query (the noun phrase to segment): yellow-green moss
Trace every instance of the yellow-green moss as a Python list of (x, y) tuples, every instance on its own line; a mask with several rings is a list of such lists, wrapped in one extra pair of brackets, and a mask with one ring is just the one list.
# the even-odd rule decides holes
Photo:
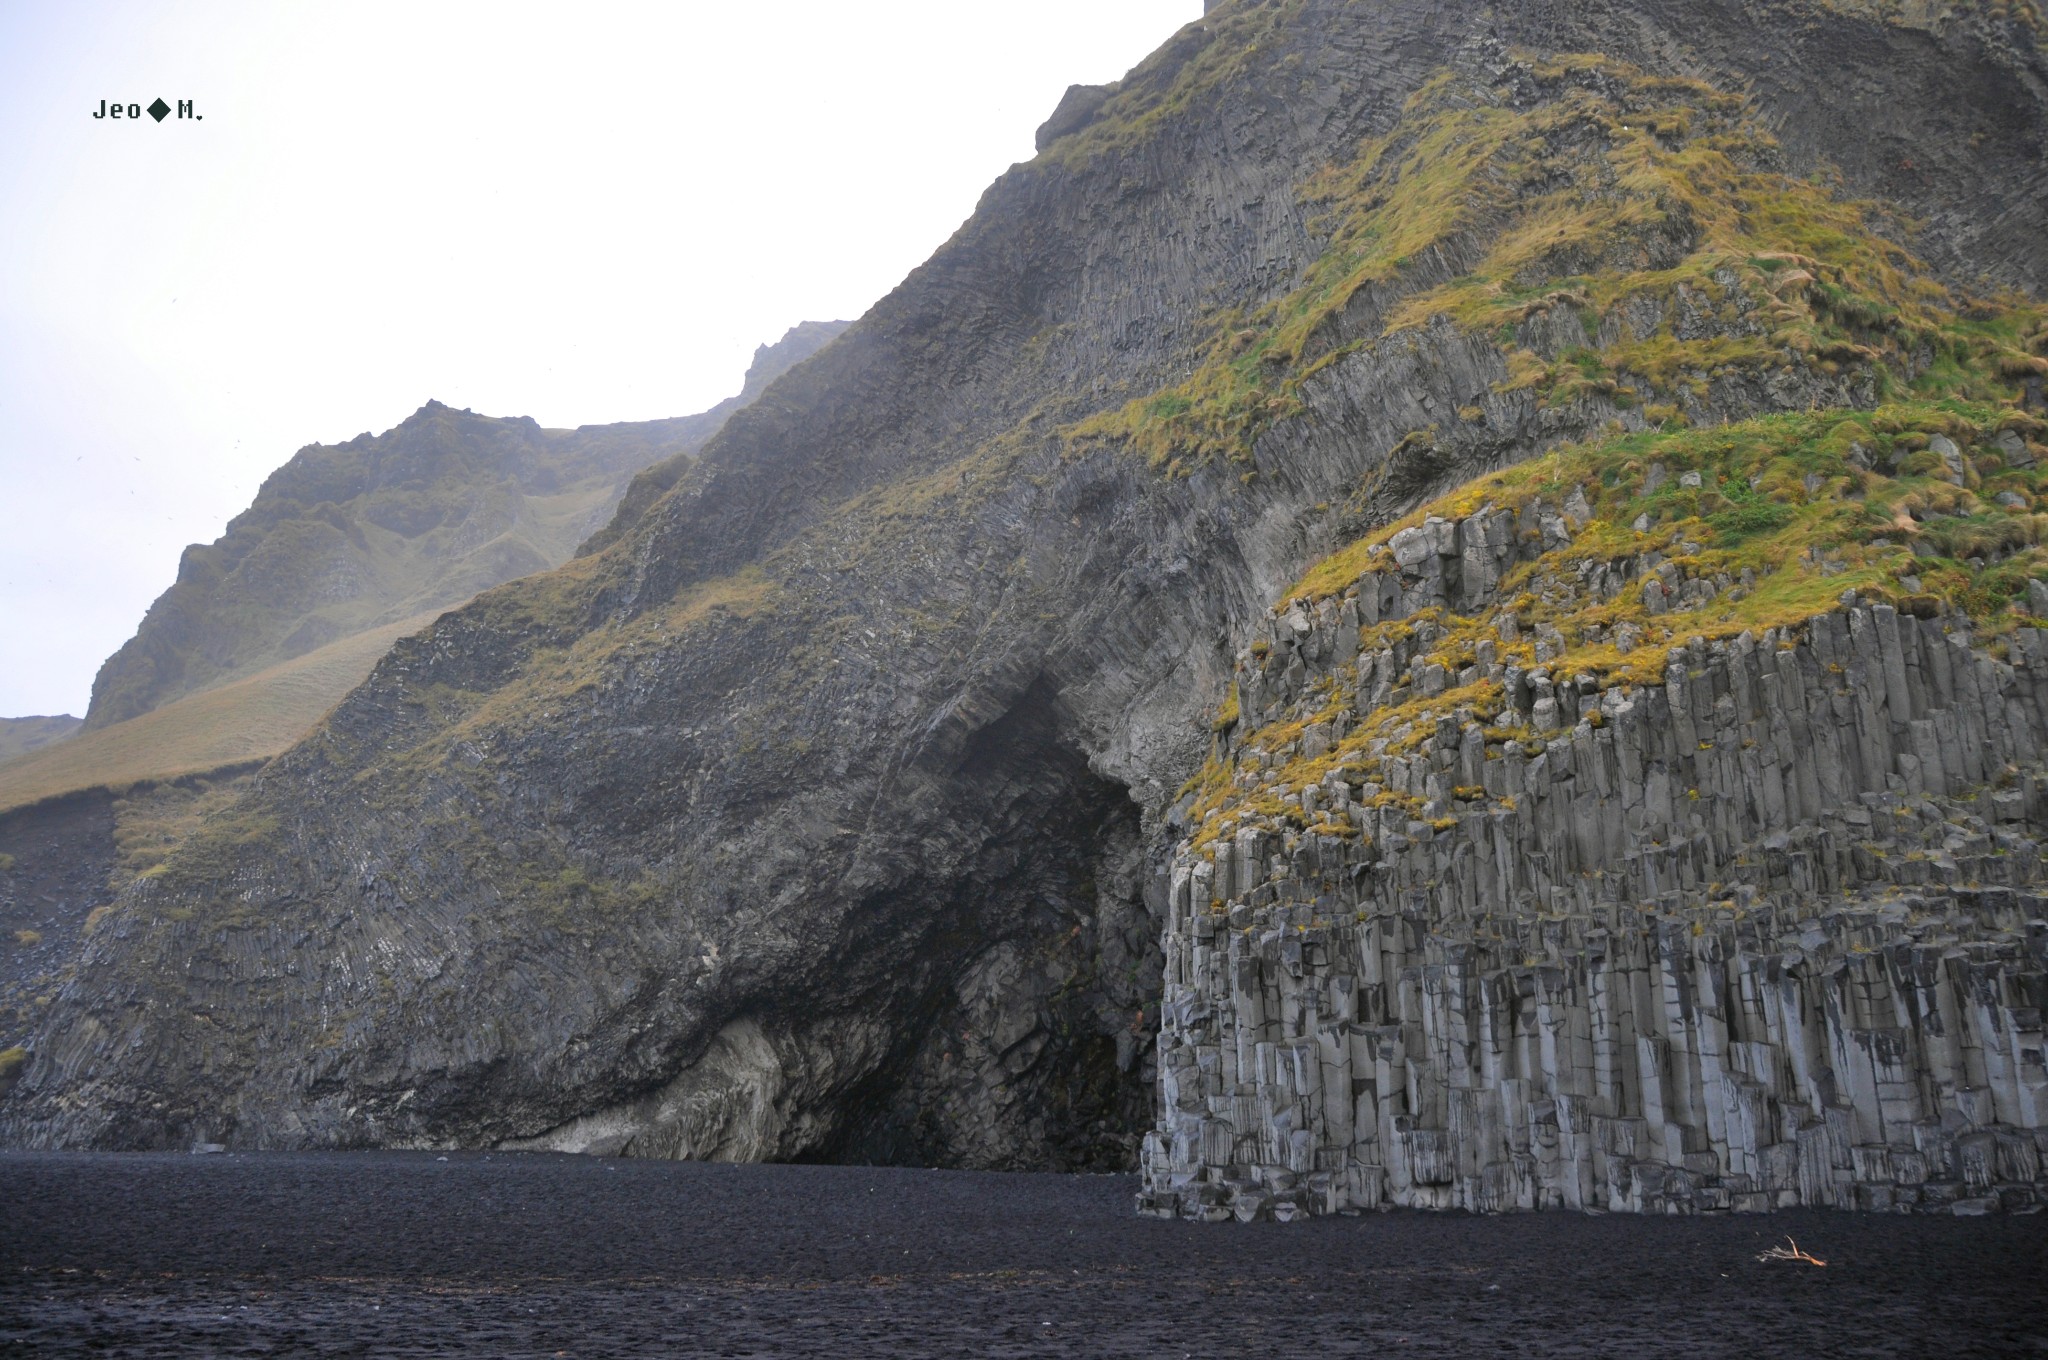
[[(1245, 458), (1261, 429), (1301, 411), (1300, 386), (1322, 366), (1375, 337), (1341, 321), (1368, 287), (1388, 295), (1377, 337), (1443, 320), (1494, 337), (1509, 367), (1502, 390), (1531, 389), (1552, 406), (1595, 395), (1621, 406), (1646, 405), (1665, 429), (1685, 424), (1682, 398), (1703, 396), (1713, 376), (1733, 369), (1868, 368), (1889, 389), (1908, 354), (1933, 347), (1936, 381), (2017, 379), (2048, 368), (2029, 337), (2002, 321), (1962, 322), (1963, 307), (1895, 241), (1905, 228), (1872, 205), (1844, 198), (1831, 181), (1779, 173), (1775, 143), (1738, 98), (1695, 81), (1651, 76), (1600, 55), (1524, 56), (1499, 86), (1484, 90), (1446, 72), (1412, 95), (1396, 128), (1300, 186), (1301, 201), (1327, 244), (1292, 292), (1248, 314), (1233, 309), (1213, 316), (1205, 354), (1185, 380), (1064, 428), (1071, 447), (1118, 444), (1171, 474), (1212, 458)], [(1721, 324), (1681, 341), (1668, 323), (1645, 336), (1609, 324), (1627, 300), (1648, 297), (1668, 304), (1683, 288)], [(1540, 312), (1573, 310), (1588, 342), (1550, 363), (1517, 342), (1517, 329)], [(1403, 287), (1423, 253), (1455, 239), (1484, 251), (1472, 272), (1432, 287)], [(1549, 96), (1531, 108), (1515, 102), (1528, 81)]]
[[(2048, 579), (2048, 513), (2048, 448), (2036, 440), (2048, 428), (2019, 406), (2018, 380), (2001, 376), (1994, 351), (1964, 345), (1946, 374), (1874, 409), (1776, 414), (1717, 428), (1650, 432), (1558, 447), (1544, 456), (1482, 478), (1327, 557), (1306, 572), (1275, 608), (1341, 594), (1365, 571), (1391, 567), (1390, 536), (1430, 516), (1461, 520), (1485, 507), (1519, 511), (1538, 499), (1556, 508), (1576, 491), (1592, 514), (1568, 544), (1511, 568), (1497, 585), (1496, 602), (1472, 617), (1438, 607), (1362, 630), (1361, 651), (1374, 651), (1430, 631), (1429, 660), (1456, 674), (1489, 642), (1500, 661), (1535, 668), (1538, 630), (1556, 629), (1564, 650), (1542, 664), (1554, 675), (1589, 675), (1604, 687), (1662, 683), (1669, 649), (1682, 643), (1799, 628), (1848, 589), (1926, 617), (1946, 608), (1970, 617), (1979, 640), (1990, 645), (2030, 616), (2014, 607), (2030, 578)], [(1545, 735), (1491, 726), (1503, 703), (1499, 685), (1483, 681), (1425, 697), (1397, 689), (1395, 703), (1367, 715), (1330, 749), (1312, 760), (1298, 752), (1305, 727), (1337, 716), (1344, 687), (1327, 678), (1299, 712), (1247, 734), (1235, 750), (1258, 752), (1270, 762), (1250, 791), (1235, 787), (1236, 764), (1213, 760), (1194, 783), (1197, 848), (1248, 818), (1300, 828), (1305, 818), (1271, 791), (1320, 782), (1336, 769), (1370, 783), (1380, 767), (1372, 743), (1397, 756), (1421, 744), (1440, 718), (1463, 712), (1486, 724), (1489, 745), (1518, 740), (1534, 755)], [(1611, 600), (1595, 600), (1581, 589), (1580, 566), (1634, 558), (1653, 550), (1691, 579), (1727, 576), (1731, 585), (1703, 604), (1652, 615), (1635, 579)], [(2012, 303), (1981, 324), (2030, 337), (2048, 326), (2042, 309)], [(1968, 466), (1978, 486), (1958, 485), (1930, 445), (1938, 434), (1977, 454)], [(2029, 466), (2007, 467), (1990, 442), (2009, 431), (2027, 440)], [(1420, 801), (1395, 790), (1370, 801), (1421, 815)], [(1519, 638), (1505, 642), (1493, 624), (1502, 610), (1516, 615)], [(1638, 629), (1638, 646), (1623, 652), (1615, 639), (1621, 623)], [(2012, 491), (2022, 508), (1995, 502), (1997, 491)], [(1484, 790), (1463, 787), (1455, 796), (1479, 800)], [(1681, 484), (1686, 472), (1699, 473), (1698, 487)]]

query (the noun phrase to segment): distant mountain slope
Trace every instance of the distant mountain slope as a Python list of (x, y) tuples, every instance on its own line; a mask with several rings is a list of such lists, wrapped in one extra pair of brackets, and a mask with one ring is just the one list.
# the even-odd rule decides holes
[(0, 719), (0, 762), (61, 740), (74, 734), (82, 724), (80, 719), (67, 714), (54, 716), (30, 716)]
[(661, 460), (688, 460), (703, 442), (774, 377), (828, 343), (846, 323), (803, 323), (774, 345), (760, 347), (742, 393), (697, 416), (549, 431), (528, 418), (492, 418), (430, 402), (392, 430), (332, 446), (308, 445), (267, 480), (252, 504), (215, 543), (187, 548), (175, 583), (150, 609), (136, 635), (101, 667), (84, 725), (96, 732), (200, 690), (252, 674), (348, 638), (460, 603), (490, 586), (560, 564), (613, 510), (633, 474)]
[(23, 754), (0, 764), (0, 812), (90, 787), (116, 789), (142, 782), (176, 778), (269, 758), (290, 747), (363, 678), (399, 638), (428, 626), (436, 615), (431, 611), (381, 627), (365, 630), (265, 669), (174, 700), (137, 717)]
[(0, 720), (0, 1049), (72, 967), (93, 915), (123, 883), (161, 860), (253, 778), (249, 770), (300, 740), (404, 636), (428, 626), (438, 613), (511, 576), (556, 565), (609, 513), (633, 472), (657, 460), (687, 466), (699, 446), (776, 377), (826, 345), (847, 323), (805, 322), (756, 352), (742, 391), (700, 415), (551, 432), (528, 420), (495, 420), (431, 403), (387, 434), (304, 450), (268, 480), (254, 503), (216, 544), (188, 549), (178, 583), (158, 600), (138, 632), (101, 670), (90, 726), (70, 717)]

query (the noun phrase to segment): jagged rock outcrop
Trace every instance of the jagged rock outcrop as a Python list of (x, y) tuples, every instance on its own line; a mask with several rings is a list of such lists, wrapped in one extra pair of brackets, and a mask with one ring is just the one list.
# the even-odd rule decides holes
[(1070, 85), (1052, 114), (1035, 132), (1036, 151), (1043, 152), (1059, 139), (1080, 131), (1093, 121), (1115, 91), (1113, 86)]
[[(1419, 3), (1235, 2), (1175, 35), (1080, 126), (998, 181), (960, 232), (830, 348), (788, 374), (561, 570), (492, 591), (397, 648), (325, 724), (151, 877), (125, 892), (31, 1042), (35, 1055), (0, 1113), (0, 1137), (45, 1145), (171, 1146), (200, 1135), (236, 1146), (491, 1145), (1028, 1167), (1128, 1167), (1150, 1110), (1173, 789), (1204, 757), (1199, 716), (1232, 678), (1231, 654), (1302, 565), (1443, 489), (1565, 443), (1858, 404), (1989, 345), (2017, 369), (1970, 399), (2036, 410), (2030, 331), (2006, 315), (1963, 334), (1950, 284), (1980, 275), (2038, 285), (2048, 248), (2012, 205), (2042, 202), (2032, 159), (2048, 117), (2036, 51), (1981, 14), (1926, 28), (1788, 4), (1781, 32), (1758, 33), (1750, 6), (1655, 3), (1479, 12)], [(1930, 220), (1917, 260), (1807, 171), (1826, 163)], [(1763, 87), (1757, 110), (1724, 87)]]
[[(1300, 730), (1302, 755), (1323, 756), (1350, 723), (1386, 710), (1395, 676), (1427, 698), (1492, 682), (1501, 706), (1482, 721), (1469, 706), (1392, 728), (1316, 783), (1276, 792), (1324, 830), (1298, 834), (1257, 815), (1183, 844), (1169, 893), (1159, 1129), (1147, 1139), (1143, 1209), (1166, 1216), (1243, 1218), (1400, 1205), (1475, 1209), (1754, 1210), (1795, 1204), (1980, 1212), (2032, 1207), (2047, 1199), (2048, 1085), (2040, 1018), (2048, 996), (2048, 893), (2042, 886), (2041, 840), (2048, 823), (2048, 634), (2021, 629), (2006, 661), (1973, 647), (1967, 620), (1851, 603), (1799, 627), (1672, 649), (1659, 684), (1612, 684), (1494, 661), (1489, 648), (1459, 677), (1430, 661), (1432, 630), (1359, 653), (1360, 630), (1428, 610), (1491, 611), (1504, 568), (1566, 542), (1588, 516), (1583, 503), (1430, 520), (1392, 536), (1393, 571), (1366, 571), (1340, 598), (1286, 610), (1240, 659), (1244, 721), (1285, 720), (1299, 697), (1333, 675), (1353, 710)], [(1580, 579), (1593, 598), (1666, 591), (1658, 561), (1633, 558)], [(1688, 605), (1712, 597), (1715, 582), (1694, 580), (1670, 593)], [(1265, 792), (1257, 754), (1236, 778)]]

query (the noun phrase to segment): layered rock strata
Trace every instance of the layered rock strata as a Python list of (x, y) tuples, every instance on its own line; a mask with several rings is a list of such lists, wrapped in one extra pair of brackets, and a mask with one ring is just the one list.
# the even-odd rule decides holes
[[(1612, 684), (1488, 661), (1457, 679), (1499, 683), (1504, 704), (1488, 724), (1465, 707), (1375, 741), (1375, 780), (1341, 764), (1316, 785), (1265, 787), (1257, 753), (1241, 763), (1237, 784), (1312, 819), (1299, 833), (1243, 804), (1243, 822), (1184, 838), (1171, 874), (1160, 1068), (1161, 1124), (1145, 1141), (1143, 1211), (1216, 1220), (1406, 1206), (1490, 1211), (1555, 1207), (1674, 1212), (1810, 1205), (1965, 1212), (2031, 1208), (2047, 1200), (2048, 1092), (2041, 1015), (2048, 998), (2048, 899), (2042, 895), (2041, 829), (2048, 816), (2048, 631), (2019, 630), (2002, 660), (1977, 647), (1959, 614), (1916, 618), (1849, 594), (1841, 607), (1796, 628), (1671, 649), (1659, 684)], [(1426, 661), (1432, 628), (1360, 655), (1360, 628), (1452, 604), (1492, 608), (1491, 585), (1517, 554), (1568, 541), (1578, 515), (1538, 505), (1522, 512), (1433, 520), (1393, 539), (1398, 569), (1366, 572), (1341, 598), (1283, 609), (1239, 662), (1245, 727), (1297, 719), (1322, 707), (1318, 682), (1349, 689), (1358, 717), (1386, 706), (1393, 677), (1435, 694), (1451, 679)], [(1590, 592), (1667, 594), (1653, 553), (1584, 577)], [(1298, 741), (1312, 756), (1345, 734), (1344, 716), (1303, 726)], [(1675, 603), (1712, 597), (1716, 582), (1676, 580)]]

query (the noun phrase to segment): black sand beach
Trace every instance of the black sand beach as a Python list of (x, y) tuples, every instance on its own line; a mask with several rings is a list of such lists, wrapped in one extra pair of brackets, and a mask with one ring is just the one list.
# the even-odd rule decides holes
[[(1814, 1213), (1682, 1219), (1532, 1215), (1488, 1219), (1399, 1213), (1288, 1224), (1195, 1226), (1133, 1217), (1133, 1179), (832, 1167), (677, 1164), (542, 1156), (397, 1154), (177, 1156), (0, 1153), (0, 1356), (1263, 1356), (2048, 1356), (2048, 1216), (1962, 1220)], [(1790, 1235), (1828, 1265), (1758, 1261), (1758, 1252)]]

